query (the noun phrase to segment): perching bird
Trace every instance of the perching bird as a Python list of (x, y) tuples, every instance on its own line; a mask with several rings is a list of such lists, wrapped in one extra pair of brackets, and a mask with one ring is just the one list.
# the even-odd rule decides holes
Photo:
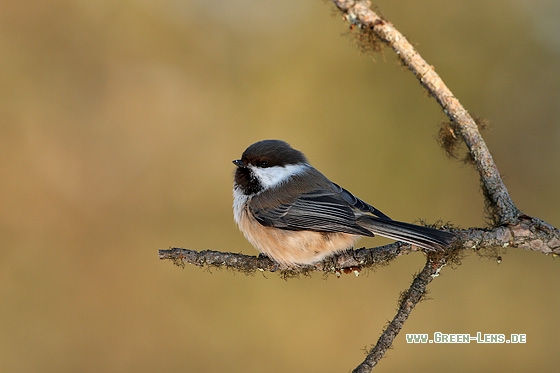
[(249, 146), (243, 153), (241, 159), (232, 161), (236, 166), (233, 191), (234, 199), (233, 207), (235, 222), (251, 244), (284, 267), (315, 263), (332, 254), (351, 248), (359, 237), (378, 235), (412, 244), (429, 251), (440, 250), (450, 245), (455, 235), (449, 232), (393, 220), (377, 209), (356, 197), (348, 191), (334, 183), (309, 164), (304, 154), (282, 140), (263, 140)]

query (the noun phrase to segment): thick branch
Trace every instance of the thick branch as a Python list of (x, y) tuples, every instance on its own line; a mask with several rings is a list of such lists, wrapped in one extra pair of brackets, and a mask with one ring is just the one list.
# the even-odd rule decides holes
[(364, 33), (373, 33), (375, 37), (391, 47), (405, 66), (409, 68), (422, 84), (441, 106), (446, 114), (455, 125), (469, 150), (478, 170), (487, 196), (497, 216), (499, 224), (508, 224), (515, 223), (520, 213), (510, 197), (486, 144), (479, 131), (474, 119), (469, 114), (435, 71), (433, 67), (426, 62), (413, 47), (409, 41), (390, 23), (371, 10), (369, 1), (337, 0), (332, 0), (339, 10), (343, 12), (346, 20), (351, 23), (353, 27), (357, 27)]
[(392, 345), (395, 338), (401, 330), (413, 309), (423, 298), (426, 292), (427, 285), (435, 278), (446, 263), (445, 257), (433, 257), (429, 256), (425, 266), (420, 273), (416, 276), (408, 290), (402, 295), (398, 312), (379, 338), (374, 348), (368, 354), (367, 358), (352, 372), (356, 373), (367, 373), (371, 371), (381, 359)]

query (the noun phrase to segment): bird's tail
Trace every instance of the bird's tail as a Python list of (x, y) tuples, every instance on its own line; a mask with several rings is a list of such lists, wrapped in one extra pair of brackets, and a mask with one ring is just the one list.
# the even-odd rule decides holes
[(358, 218), (358, 224), (375, 234), (381, 236), (415, 245), (430, 251), (437, 251), (448, 247), (456, 236), (456, 235), (450, 232), (439, 230), (432, 228), (391, 220), (378, 218), (370, 216), (363, 216)]

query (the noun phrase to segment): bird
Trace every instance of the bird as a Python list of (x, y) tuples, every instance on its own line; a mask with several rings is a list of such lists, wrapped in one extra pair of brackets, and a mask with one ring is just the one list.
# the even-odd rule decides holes
[(393, 220), (378, 209), (360, 199), (330, 180), (310, 164), (303, 153), (282, 140), (271, 139), (258, 141), (246, 148), (240, 159), (232, 160), (235, 167), (233, 190), (233, 204), (234, 220), (248, 241), (261, 253), (272, 259), (283, 268), (297, 267), (314, 264), (333, 254), (353, 248), (356, 241), (362, 237), (381, 236), (411, 244), (428, 251), (441, 251), (450, 246), (456, 235), (450, 232)]

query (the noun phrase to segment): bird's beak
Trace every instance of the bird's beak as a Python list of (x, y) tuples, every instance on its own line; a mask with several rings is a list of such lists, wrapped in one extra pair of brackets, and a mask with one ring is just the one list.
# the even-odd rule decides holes
[(240, 159), (236, 160), (233, 160), (232, 163), (238, 167), (243, 168), (247, 167), (246, 166), (244, 162)]

